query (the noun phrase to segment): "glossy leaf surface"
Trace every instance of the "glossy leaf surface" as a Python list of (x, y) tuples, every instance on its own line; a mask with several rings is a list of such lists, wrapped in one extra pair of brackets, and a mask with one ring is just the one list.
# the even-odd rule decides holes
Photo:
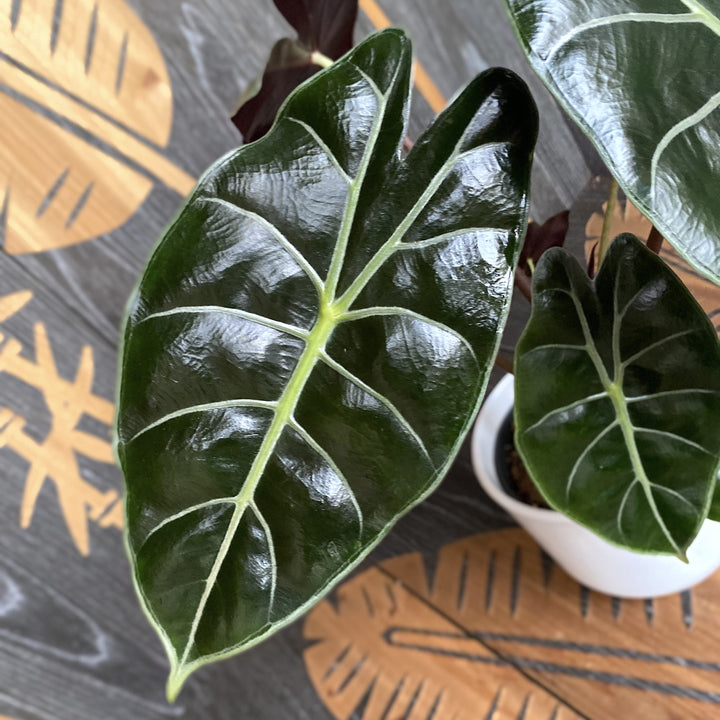
[(476, 78), (415, 145), (405, 161), (400, 159), (407, 120), (412, 55), (409, 42), (401, 31), (389, 30), (372, 37), (297, 90), (284, 106), (271, 133), (227, 156), (208, 172), (155, 251), (128, 312), (119, 402), (118, 455), (127, 480), (127, 521), (129, 548), (142, 601), (163, 639), (172, 663), (170, 696), (196, 667), (250, 646), (296, 617), (369, 552), (402, 514), (426, 496), (443, 477), (480, 403), (507, 313), (514, 269), (526, 221), (527, 185), (537, 123), (535, 107), (523, 83), (509, 71), (491, 70)]
[(277, 42), (273, 48), (261, 78), (250, 86), (240, 101), (240, 107), (232, 118), (233, 122), (242, 133), (245, 142), (251, 142), (265, 135), (273, 124), (277, 112), (290, 93), (303, 82), (321, 69), (312, 54), (318, 52), (332, 60), (336, 60), (351, 49), (353, 42), (353, 32), (358, 10), (358, 0), (275, 0), (275, 5), (299, 35), (295, 39), (285, 38)]
[(589, 136), (629, 197), (693, 266), (720, 285), (720, 205), (717, 201), (717, 188), (720, 181), (720, 90), (716, 61), (720, 50), (720, 4), (695, 0), (601, 0), (587, 3), (573, 0), (505, 0), (532, 65), (574, 119)]
[(545, 253), (534, 276), (532, 317), (517, 347), (515, 390), (516, 443), (530, 473), (549, 503), (610, 541), (639, 550), (683, 555), (709, 510), (720, 453), (720, 346), (711, 323), (689, 292), (663, 262), (632, 235), (620, 235), (613, 243), (593, 283), (575, 260), (556, 248)]

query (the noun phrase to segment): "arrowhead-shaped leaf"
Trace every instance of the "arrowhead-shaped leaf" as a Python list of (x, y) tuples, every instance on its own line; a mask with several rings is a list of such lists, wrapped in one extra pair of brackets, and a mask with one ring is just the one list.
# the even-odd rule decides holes
[(720, 6), (693, 0), (613, 0), (609, 2), (576, 2), (572, 0), (505, 0), (532, 66), (595, 145), (629, 197), (693, 266), (720, 285), (720, 203), (716, 202), (720, 174), (720, 88), (716, 61), (720, 50)]
[(173, 665), (168, 694), (174, 696), (186, 677), (199, 666), (253, 645), (303, 612), (369, 552), (403, 513), (423, 499), (440, 482), (479, 406), (508, 309), (513, 273), (526, 220), (528, 179), (537, 121), (534, 105), (523, 83), (507, 70), (491, 70), (475, 79), (401, 160), (409, 100), (412, 48), (402, 31), (389, 30), (370, 38), (337, 63), (308, 81), (289, 98), (268, 136), (225, 157), (207, 173), (153, 254), (130, 308), (125, 334), (119, 402), (118, 455), (127, 480), (128, 543), (141, 600), (164, 641)]
[(631, 235), (620, 235), (613, 243), (593, 283), (575, 260), (556, 248), (543, 255), (534, 278), (532, 315), (516, 351), (515, 406), (516, 442), (530, 473), (549, 503), (610, 541), (642, 551), (683, 555), (708, 513), (720, 457), (720, 348), (712, 325), (689, 291), (661, 260)]

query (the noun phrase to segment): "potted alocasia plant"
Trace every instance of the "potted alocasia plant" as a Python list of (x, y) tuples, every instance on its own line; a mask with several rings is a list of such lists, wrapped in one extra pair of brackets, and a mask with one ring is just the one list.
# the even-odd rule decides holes
[[(411, 48), (402, 31), (390, 30), (373, 36), (303, 84), (284, 102), (268, 134), (222, 159), (207, 172), (153, 253), (128, 309), (121, 360), (116, 449), (127, 481), (127, 544), (141, 601), (171, 660), (168, 696), (175, 697), (188, 675), (203, 665), (249, 648), (298, 616), (365, 557), (398, 518), (438, 486), (478, 410), (507, 316), (514, 272), (526, 228), (529, 172), (537, 128), (535, 107), (522, 81), (506, 70), (487, 71), (470, 84), (403, 158), (411, 71)], [(681, 556), (709, 511), (720, 449), (717, 341), (667, 268), (635, 239), (623, 238), (610, 249), (593, 284), (561, 250), (545, 254), (534, 275), (534, 314), (516, 360), (521, 443), (534, 476), (561, 461), (572, 469), (585, 450), (567, 453), (568, 445), (597, 448), (601, 481), (612, 466), (626, 481), (600, 491), (584, 465), (570, 513), (606, 536), (615, 532), (607, 508), (623, 506), (620, 543)], [(634, 413), (645, 410), (647, 437), (635, 435)], [(670, 477), (664, 467), (687, 468), (691, 461), (698, 474)], [(306, 42), (311, 64), (331, 64)], [(671, 399), (687, 389), (702, 389), (700, 403), (685, 392), (679, 404)], [(628, 400), (653, 395), (648, 407)], [(553, 497), (552, 479), (540, 486)], [(626, 474), (642, 470), (644, 481)]]
[[(714, 330), (688, 292), (663, 263), (631, 236), (620, 236), (609, 249), (593, 282), (560, 251), (552, 250), (540, 260), (533, 280), (533, 314), (516, 351), (515, 401), (516, 443), (529, 473), (549, 504), (614, 544), (637, 551), (671, 554), (683, 559), (707, 517), (720, 518), (713, 501), (720, 454), (720, 355)], [(509, 12), (533, 67), (593, 142), (626, 193), (695, 268), (715, 282), (720, 282), (720, 207), (707, 192), (717, 184), (719, 116), (715, 72), (709, 59), (720, 42), (720, 18), (698, 2), (678, 2), (651, 13), (644, 3), (625, 3), (613, 13), (603, 4), (581, 4), (547, 0), (508, 0)], [(720, 563), (720, 553), (697, 556), (689, 569), (653, 558), (668, 584), (638, 583), (638, 571), (619, 569), (622, 556), (610, 547), (611, 559), (605, 572), (607, 583), (596, 580), (581, 560), (560, 561), (585, 583), (637, 595), (674, 590), (700, 579)], [(579, 544), (560, 537), (557, 528), (548, 537), (557, 558), (562, 547), (573, 553)], [(717, 548), (718, 529), (705, 527), (704, 533)], [(669, 573), (675, 566), (681, 578), (674, 582)]]
[(127, 543), (142, 604), (164, 643), (171, 662), (168, 696), (173, 698), (196, 668), (250, 647), (297, 617), (367, 555), (398, 518), (434, 490), (452, 461), (479, 407), (509, 308), (513, 275), (527, 222), (528, 183), (537, 127), (536, 109), (524, 83), (508, 70), (490, 70), (472, 81), (403, 157), (411, 79), (411, 47), (403, 32), (391, 29), (370, 37), (289, 95), (268, 134), (222, 159), (206, 173), (154, 251), (129, 305), (121, 357), (117, 434), (118, 457), (126, 478)]

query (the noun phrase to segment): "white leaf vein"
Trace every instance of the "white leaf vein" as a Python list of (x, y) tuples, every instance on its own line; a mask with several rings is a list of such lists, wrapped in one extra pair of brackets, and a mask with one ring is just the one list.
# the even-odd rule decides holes
[(278, 574), (276, 553), (272, 533), (267, 521), (254, 501), (250, 501), (249, 506), (260, 524), (266, 537), (271, 568), (271, 584), (268, 605), (267, 619), (269, 623), (274, 607)]
[(403, 316), (408, 317), (429, 325), (442, 331), (452, 336), (462, 344), (469, 353), (475, 362), (479, 364), (475, 351), (467, 339), (460, 333), (446, 324), (406, 308), (391, 306), (376, 306), (353, 311), (348, 311), (341, 317), (340, 322), (350, 322), (372, 317), (393, 316)]
[(342, 166), (339, 160), (329, 147), (313, 127), (304, 121), (287, 115), (286, 119), (301, 126), (311, 137), (318, 146), (327, 156), (333, 166), (344, 181), (348, 184), (352, 183), (353, 179), (348, 174)]
[(467, 227), (458, 229), (419, 241), (409, 242), (403, 242), (399, 244), (397, 249), (401, 252), (411, 250), (416, 250), (434, 246), (448, 240), (463, 237), (467, 235), (485, 234), (494, 236), (501, 235), (507, 237), (510, 231), (508, 229), (489, 227), (482, 228), (476, 227)]
[(677, 332), (658, 340), (644, 347), (626, 359), (622, 361), (621, 368), (625, 368), (632, 364), (645, 354), (667, 343), (693, 333), (698, 329), (692, 328), (687, 330)]
[(617, 420), (609, 424), (592, 439), (586, 446), (580, 454), (573, 465), (566, 484), (565, 494), (566, 498), (566, 503), (569, 503), (569, 498), (572, 486), (575, 480), (578, 471), (582, 463), (594, 447), (612, 430), (619, 425)]
[(351, 502), (355, 509), (359, 524), (359, 537), (362, 536), (364, 525), (364, 517), (356, 496), (349, 482), (344, 474), (339, 468), (330, 454), (314, 439), (310, 433), (293, 418), (289, 424), (316, 453), (322, 457), (346, 489)]
[(688, 116), (674, 125), (661, 139), (656, 147), (651, 160), (650, 183), (650, 191), (651, 201), (655, 202), (656, 194), (658, 166), (662, 155), (673, 140), (680, 135), (699, 123), (703, 120), (720, 106), (720, 91), (716, 93), (694, 113)]
[(408, 433), (413, 439), (433, 469), (434, 464), (424, 443), (418, 434), (409, 422), (393, 403), (386, 397), (372, 388), (342, 365), (336, 361), (323, 350), (320, 355), (321, 360), (337, 373), (364, 391), (386, 407), (399, 423)]
[[(322, 296), (323, 301), (333, 301), (335, 295), (341, 271), (344, 264), (348, 244), (361, 192), (367, 171), (380, 133), (387, 104), (387, 96), (380, 93), (373, 80), (360, 68), (355, 66), (359, 73), (363, 76), (375, 93), (378, 105), (376, 115), (358, 169), (356, 176), (351, 182), (342, 221), (328, 271), (325, 289), (328, 297)], [(396, 80), (399, 70), (398, 65), (391, 82), (391, 88)]]
[(279, 243), (296, 262), (309, 278), (318, 291), (321, 296), (324, 289), (323, 283), (317, 272), (310, 263), (302, 254), (284, 235), (277, 227), (261, 215), (252, 211), (246, 209), (232, 202), (216, 197), (201, 197), (199, 200), (223, 206), (257, 223), (265, 228)]
[(221, 498), (213, 498), (188, 507), (164, 519), (150, 530), (144, 537), (142, 545), (144, 546), (147, 541), (155, 534), (164, 527), (194, 512), (216, 505), (225, 504), (235, 506), (235, 497), (223, 497)]
[(627, 22), (646, 22), (666, 24), (695, 23), (703, 23), (702, 18), (695, 12), (679, 14), (663, 13), (645, 13), (629, 12), (595, 18), (575, 26), (561, 37), (552, 47), (545, 56), (544, 62), (549, 63), (557, 53), (575, 37), (589, 30)]
[(580, 399), (560, 407), (552, 409), (544, 415), (537, 421), (523, 431), (524, 435), (533, 431), (544, 424), (554, 416), (567, 412), (600, 399), (609, 399), (608, 393), (604, 391)]
[(703, 388), (683, 388), (673, 390), (661, 391), (656, 393), (636, 396), (626, 397), (626, 402), (629, 403), (642, 402), (654, 400), (657, 398), (666, 397), (671, 397), (677, 395), (685, 395), (690, 393), (695, 394), (701, 394), (714, 395), (720, 397), (720, 391)]
[(691, 508), (693, 512), (697, 512), (697, 508), (685, 497), (682, 494), (675, 490), (666, 486), (651, 482), (651, 486), (657, 489), (658, 492), (665, 492), (682, 501)]
[(575, 350), (582, 351), (589, 354), (589, 350), (587, 344), (580, 345), (567, 343), (547, 343), (549, 344), (540, 345), (532, 348), (524, 353), (523, 352), (523, 357), (529, 356), (536, 352), (547, 350)]
[(174, 419), (195, 413), (205, 412), (219, 409), (249, 407), (254, 408), (273, 410), (277, 407), (277, 401), (265, 401), (246, 399), (233, 399), (229, 400), (198, 404), (179, 409), (165, 415), (151, 423), (136, 433), (126, 444), (130, 444), (144, 434)]
[(637, 426), (633, 426), (634, 432), (640, 434), (650, 434), (668, 438), (682, 443), (712, 457), (715, 457), (715, 453), (688, 438), (669, 431), (653, 428)]
[[(360, 66), (353, 64), (354, 69), (362, 76), (375, 95), (378, 102), (383, 103), (386, 96), (380, 90), (375, 82)], [(398, 73), (397, 69), (390, 84), (391, 88), (395, 83)]]
[(621, 537), (625, 537), (625, 533), (622, 527), (622, 520), (626, 503), (633, 488), (641, 481), (636, 477), (631, 481), (623, 495), (621, 502), (619, 506), (616, 521), (618, 532)]
[(309, 331), (299, 327), (291, 325), (243, 310), (224, 306), (206, 305), (199, 306), (177, 306), (168, 310), (153, 313), (141, 319), (136, 325), (140, 325), (150, 320), (181, 314), (223, 314), (236, 316), (249, 321), (301, 339), (307, 339)]

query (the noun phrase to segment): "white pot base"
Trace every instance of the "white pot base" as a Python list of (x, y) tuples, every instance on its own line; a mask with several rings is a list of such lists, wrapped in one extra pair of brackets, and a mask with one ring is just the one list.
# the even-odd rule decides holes
[(648, 598), (670, 594), (685, 590), (702, 581), (720, 567), (720, 524), (707, 519), (688, 551), (689, 562), (685, 563), (674, 557), (636, 553), (614, 546), (560, 513), (527, 505), (509, 496), (501, 486), (495, 464), (495, 448), (499, 431), (513, 404), (513, 377), (509, 375), (502, 379), (486, 399), (474, 427), (471, 446), (473, 466), (482, 487), (490, 497), (508, 512), (569, 575), (588, 588), (613, 596), (627, 598)]

